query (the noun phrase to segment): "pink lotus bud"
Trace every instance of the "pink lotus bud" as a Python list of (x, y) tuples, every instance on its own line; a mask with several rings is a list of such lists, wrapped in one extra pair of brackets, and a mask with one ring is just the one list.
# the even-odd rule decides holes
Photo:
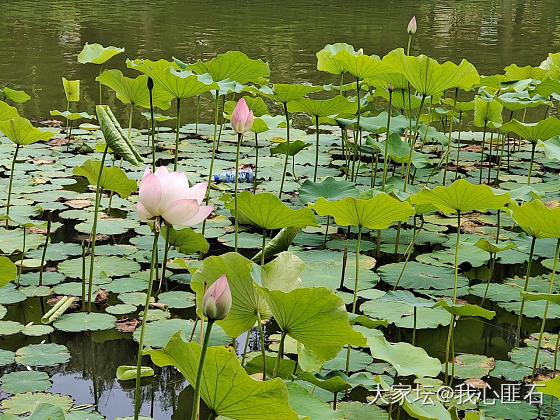
[(227, 317), (231, 309), (232, 303), (232, 297), (228, 281), (226, 276), (224, 273), (209, 287), (204, 295), (202, 303), (202, 313), (208, 318), (212, 320), (221, 320)]
[(410, 34), (415, 34), (417, 31), (417, 25), (416, 18), (417, 17), (413, 16), (410, 21), (407, 27), (407, 32)]
[(214, 206), (200, 206), (206, 194), (207, 183), (200, 183), (190, 187), (185, 173), (179, 172), (168, 172), (166, 168), (161, 165), (153, 174), (150, 167), (147, 167), (139, 186), (139, 199), (136, 205), (138, 218), (144, 221), (157, 220), (161, 216), (169, 225), (190, 226), (200, 223), (208, 217), (213, 210)]
[(230, 121), (232, 127), (234, 131), (241, 134), (246, 132), (250, 130), (253, 124), (254, 117), (253, 112), (249, 108), (244, 98), (241, 98), (238, 102), (236, 106), (231, 115)]
[(388, 86), (388, 90), (391, 94), (393, 91), (393, 87), (392, 83), (389, 83)]

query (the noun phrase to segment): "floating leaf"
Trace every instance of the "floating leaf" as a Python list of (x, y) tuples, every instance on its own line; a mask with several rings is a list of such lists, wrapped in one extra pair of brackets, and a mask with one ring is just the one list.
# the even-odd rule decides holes
[(31, 344), (17, 350), (15, 359), (17, 363), (32, 366), (48, 366), (66, 362), (71, 358), (67, 348), (63, 345), (50, 343), (48, 344)]
[(58, 407), (64, 411), (68, 411), (72, 406), (72, 400), (70, 396), (57, 394), (45, 393), (33, 393), (30, 392), (18, 394), (2, 401), (1, 407), (5, 413), (14, 414), (18, 414), (33, 413), (40, 406), (44, 404), (54, 405), (54, 406)]
[(0, 389), (4, 392), (14, 394), (28, 392), (41, 392), (47, 390), (52, 385), (49, 379), (49, 375), (45, 372), (36, 371), (30, 370), (32, 371), (21, 371), (4, 374), (0, 379), (2, 383)]
[[(135, 379), (137, 375), (137, 366), (123, 366), (125, 365), (117, 367), (116, 375), (117, 379), (122, 381)], [(141, 370), (140, 377), (147, 377), (154, 376), (154, 370), (150, 367), (141, 366)]]
[(115, 326), (116, 318), (112, 315), (101, 313), (95, 313), (75, 312), (66, 314), (65, 314), (54, 322), (53, 326), (57, 329), (62, 331), (71, 332), (94, 331), (105, 330), (113, 328)]

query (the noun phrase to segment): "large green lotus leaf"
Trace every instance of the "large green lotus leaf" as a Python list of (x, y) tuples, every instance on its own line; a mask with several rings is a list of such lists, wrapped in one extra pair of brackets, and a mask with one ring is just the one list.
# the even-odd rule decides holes
[[(486, 403), (482, 402), (479, 407), (485, 415), (489, 418), (516, 420), (536, 419), (539, 418), (537, 406), (532, 405), (525, 401), (518, 401), (514, 404), (502, 401), (497, 397), (494, 402), (491, 400)], [(542, 388), (535, 388), (535, 392), (542, 392)]]
[[(198, 342), (199, 338), (200, 328), (196, 328), (194, 321), (177, 318), (165, 319), (147, 322), (145, 333), (144, 347), (161, 348), (165, 346), (175, 334), (181, 334), (182, 340), (188, 340), (194, 328), (193, 341)], [(215, 325), (212, 330), (209, 342), (210, 346), (220, 346), (227, 345), (232, 340), (226, 335), (224, 331), (219, 325)], [(133, 334), (133, 339), (138, 342), (141, 331), (138, 327)]]
[[(546, 141), (539, 141), (537, 146), (542, 146), (544, 150), (545, 155), (547, 159), (551, 159), (560, 160), (560, 136), (556, 136), (551, 138)], [(529, 193), (537, 193), (532, 191), (531, 191)]]
[(319, 215), (324, 216), (328, 215), (333, 217), (337, 224), (345, 226), (349, 225), (365, 227), (371, 229), (384, 229), (390, 226), (394, 221), (402, 221), (406, 222), (410, 217), (414, 215), (414, 211), (409, 202), (402, 202), (384, 193), (379, 193), (374, 197), (367, 200), (350, 197), (335, 201), (329, 201), (320, 197), (315, 204), (309, 204)]
[[(137, 190), (137, 182), (128, 178), (125, 173), (121, 168), (114, 166), (109, 167), (104, 167), (101, 178), (99, 183), (103, 190), (115, 192), (125, 199), (127, 197), (133, 192)], [(97, 186), (98, 175), (101, 167), (101, 161), (88, 160), (79, 166), (73, 168), (73, 174), (83, 176), (87, 178), (90, 185)]]
[[(125, 104), (137, 105), (146, 108), (150, 108), (150, 95), (147, 85), (148, 75), (140, 75), (134, 79), (123, 76), (120, 70), (112, 69), (114, 70), (107, 70), (97, 77), (96, 80), (114, 90), (117, 98)], [(171, 103), (172, 95), (160, 88), (160, 85), (155, 85), (152, 91), (153, 105), (158, 108), (164, 109), (168, 109)]]
[(345, 420), (362, 420), (366, 419), (371, 420), (387, 420), (387, 412), (383, 410), (379, 407), (373, 404), (364, 404), (358, 401), (352, 401), (350, 402), (343, 402), (339, 403), (337, 407), (337, 411), (341, 411), (345, 416)]
[(202, 266), (193, 274), (190, 285), (197, 296), (197, 312), (200, 313), (205, 287), (207, 288), (222, 275), (226, 274), (232, 295), (232, 307), (228, 316), (223, 320), (217, 322), (231, 337), (235, 337), (251, 328), (257, 320), (257, 310), (261, 313), (266, 309), (261, 303), (251, 276), (252, 262), (239, 254), (235, 253), (227, 253), (222, 255), (209, 257), (204, 260)]
[(473, 124), (478, 127), (485, 127), (483, 126), (491, 127), (501, 123), (502, 121), (502, 113), (503, 105), (497, 101), (492, 98), (475, 97), (474, 117)]
[(245, 54), (239, 51), (230, 51), (218, 55), (212, 59), (204, 62), (199, 60), (194, 64), (186, 66), (188, 69), (200, 74), (209, 73), (215, 82), (229, 79), (245, 85), (250, 82), (256, 83), (260, 83), (264, 81), (263, 79), (269, 77), (270, 71), (268, 64), (259, 59), (251, 59)]
[(517, 81), (527, 79), (545, 80), (549, 72), (546, 70), (538, 67), (534, 67), (529, 65), (521, 67), (516, 64), (512, 64), (505, 67), (505, 75), (509, 80), (513, 81)]
[[(270, 118), (268, 107), (262, 98), (258, 97), (244, 96), (246, 103), (249, 108), (253, 113), (254, 117), (262, 117), (266, 115)], [(224, 112), (230, 117), (237, 104), (237, 101), (227, 101), (224, 105)], [(285, 118), (282, 116), (279, 117), (283, 120)]]
[(359, 191), (354, 184), (344, 180), (338, 180), (332, 177), (326, 177), (323, 181), (315, 183), (308, 179), (304, 182), (298, 192), (299, 194), (299, 199), (302, 203), (315, 202), (320, 196), (331, 201), (338, 200), (350, 196), (355, 197), (359, 197)]
[(31, 344), (17, 350), (15, 360), (18, 364), (33, 366), (48, 366), (67, 362), (70, 358), (70, 354), (66, 346), (52, 343), (47, 344)]
[(536, 301), (545, 300), (554, 304), (559, 305), (560, 303), (560, 294), (556, 294), (529, 292), (525, 292), (522, 290), (520, 290), (520, 295), (529, 301)]
[(273, 155), (279, 154), (283, 155), (287, 153), (289, 157), (290, 156), (294, 156), (302, 150), (307, 147), (311, 145), (311, 143), (307, 143), (301, 140), (297, 140), (290, 142), (289, 147), (286, 142), (281, 143), (274, 147), (270, 148), (270, 154)]
[(315, 375), (310, 372), (302, 372), (298, 374), (296, 379), (301, 381), (305, 381), (313, 384), (332, 393), (339, 392), (352, 388), (352, 385), (345, 380), (349, 377), (340, 372), (331, 372), (328, 374), (323, 376), (321, 375)]
[(78, 62), (85, 64), (85, 63), (102, 64), (114, 56), (123, 52), (124, 52), (124, 48), (118, 48), (113, 46), (105, 47), (98, 43), (90, 44), (86, 42), (82, 50), (78, 55)]
[(451, 314), (457, 317), (462, 317), (471, 316), (475, 317), (479, 316), (491, 320), (496, 315), (496, 311), (491, 311), (474, 304), (449, 304), (446, 300), (440, 299), (433, 307), (441, 307)]
[(209, 244), (201, 233), (195, 232), (191, 228), (175, 229), (172, 227), (162, 226), (161, 233), (162, 237), (167, 238), (169, 234), (169, 244), (175, 247), (176, 250), (185, 255), (190, 255), (199, 252), (205, 253), (208, 252)]
[(14, 143), (20, 145), (28, 145), (36, 142), (49, 140), (56, 133), (49, 131), (43, 131), (35, 127), (25, 118), (17, 116), (10, 119), (0, 121), (0, 131)]
[[(65, 420), (105, 420), (105, 417), (98, 413), (93, 411), (80, 408), (77, 408), (65, 413)], [(139, 420), (151, 420), (148, 418), (143, 416), (139, 416)]]
[(352, 329), (342, 299), (333, 294), (329, 289), (323, 287), (295, 289), (287, 293), (279, 291), (263, 289), (257, 291), (265, 298), (276, 321), (282, 330), (312, 351), (322, 360), (329, 360), (335, 357), (345, 344), (360, 346), (365, 345), (365, 340), (362, 334)]
[[(544, 306), (542, 302), (525, 300), (523, 316), (530, 318), (543, 318)], [(520, 313), (521, 301), (514, 301), (512, 302), (498, 302), (498, 306), (499, 306), (507, 311), (511, 311), (518, 315)], [(556, 305), (552, 305), (549, 309), (547, 319), (560, 319), (560, 307)]]
[[(405, 270), (399, 283), (400, 287), (411, 289), (419, 289), (423, 290), (430, 289), (442, 290), (452, 288), (454, 284), (454, 271), (453, 267), (441, 266), (441, 267), (410, 261), (407, 265)], [(383, 265), (378, 271), (380, 276), (383, 281), (393, 286), (395, 285), (404, 264), (402, 261), (401, 263), (394, 263)], [(458, 288), (468, 286), (468, 279), (461, 275), (458, 275)]]
[[(295, 227), (316, 226), (316, 218), (313, 212), (308, 208), (303, 208), (296, 210), (290, 208), (283, 203), (276, 195), (269, 193), (252, 194), (247, 191), (242, 191), (238, 196), (238, 211), (250, 220), (254, 224), (263, 229), (280, 229), (288, 227)], [(233, 209), (234, 204), (233, 200), (227, 204), (226, 208)]]
[(260, 117), (255, 117), (251, 129), (251, 131), (257, 134), (263, 133), (270, 130), (273, 130), (279, 127), (279, 125), (283, 123), (284, 119), (283, 115), (272, 116), (268, 115), (264, 115)]
[(194, 305), (195, 297), (192, 293), (181, 291), (169, 291), (158, 294), (158, 302), (166, 305), (170, 308), (186, 308), (190, 307)]
[(339, 63), (339, 66), (356, 78), (360, 79), (371, 78), (390, 71), (390, 68), (386, 65), (376, 56), (371, 56), (363, 54), (359, 54), (357, 55), (345, 49), (342, 49), (332, 56), (333, 60)]
[(27, 296), (23, 293), (16, 289), (16, 284), (10, 283), (0, 288), (0, 304), (5, 305), (21, 302), (26, 300)]
[(4, 97), (4, 100), (9, 100), (13, 102), (19, 103), (23, 103), (26, 102), (31, 99), (30, 95), (25, 92), (26, 91), (20, 90), (15, 90), (8, 87), (4, 87), (3, 89), (0, 89), (0, 93), (3, 93)]
[[(509, 356), (512, 362), (523, 365), (527, 367), (532, 368), (536, 354), (536, 347), (515, 347), (509, 352)], [(539, 355), (537, 366), (537, 369), (543, 367), (548, 369), (552, 369), (554, 364), (554, 357), (553, 353), (545, 350), (540, 350)]]
[(305, 268), (305, 263), (296, 255), (290, 252), (285, 251), (280, 253), (277, 257), (263, 266), (253, 266), (253, 278), (259, 285), (268, 289), (277, 290), (288, 292), (296, 288), (301, 287), (302, 282), (299, 276)]
[(489, 253), (498, 253), (513, 248), (517, 248), (517, 245), (513, 243), (505, 243), (502, 247), (497, 244), (493, 243), (484, 238), (479, 240), (473, 245)]
[(423, 348), (416, 347), (408, 343), (402, 342), (393, 344), (388, 342), (380, 331), (376, 330), (370, 330), (367, 340), (372, 356), (376, 359), (384, 360), (389, 363), (396, 369), (399, 376), (405, 376), (414, 375), (417, 377), (434, 377), (438, 376), (441, 370), (441, 364), (439, 360), (429, 356)]
[[(492, 357), (488, 357), (484, 355), (474, 354), (462, 354), (455, 357), (455, 368), (454, 373), (455, 377), (464, 379), (471, 378), (481, 378), (487, 376), (489, 372), (494, 366), (494, 360)], [(445, 368), (442, 368), (442, 372), (444, 372)]]
[(19, 117), (19, 114), (16, 108), (7, 104), (6, 102), (2, 101), (0, 101), (0, 121), (8, 120), (14, 118)]
[(24, 326), (21, 332), (25, 335), (27, 336), (36, 337), (40, 336), (47, 335), (53, 332), (55, 330), (51, 326), (45, 325), (31, 324), (31, 323)]
[(46, 391), (51, 385), (48, 374), (45, 372), (36, 371), (30, 370), (32, 371), (21, 371), (4, 374), (0, 379), (2, 383), (0, 389), (4, 392), (14, 394), (28, 392), (39, 392)]
[(419, 192), (411, 196), (410, 199), (414, 204), (428, 204), (436, 207), (443, 212), (449, 214), (449, 213), (477, 211), (483, 212), (489, 209), (501, 209), (510, 202), (510, 198), (509, 193), (501, 194), (495, 194), (493, 190), (487, 185), (474, 185), (463, 179), (458, 179), (449, 186), (438, 186), (432, 189), (425, 188)]
[(66, 420), (66, 416), (64, 410), (59, 406), (54, 405), (49, 403), (40, 403), (37, 407), (33, 412), (32, 415), (28, 417), (28, 420)]
[(524, 123), (514, 119), (503, 125), (499, 128), (505, 133), (512, 132), (518, 135), (522, 138), (536, 144), (540, 140), (545, 141), (553, 137), (560, 135), (560, 120), (554, 117), (550, 116), (549, 117), (536, 123)]
[[(72, 400), (70, 396), (58, 394), (44, 393), (34, 393), (28, 392), (26, 393), (18, 394), (2, 401), (1, 407), (5, 413), (19, 415), (29, 413), (33, 413), (40, 405), (45, 404), (53, 405), (67, 412), (72, 406)], [(60, 418), (54, 418), (57, 420)]]
[(526, 377), (530, 375), (532, 370), (528, 367), (508, 361), (503, 360), (499, 360), (494, 362), (494, 367), (489, 373), (490, 376), (498, 378), (502, 378), (506, 379), (510, 381), (522, 381)]
[(504, 93), (497, 97), (497, 100), (507, 109), (511, 111), (517, 111), (521, 109), (537, 107), (543, 105), (547, 105), (548, 101), (544, 97), (536, 96), (532, 98), (526, 90), (521, 92), (510, 92)]
[[(379, 319), (388, 321), (398, 327), (411, 329), (414, 328), (414, 305), (410, 303), (386, 299), (375, 299), (363, 303), (359, 308), (367, 315)], [(417, 317), (416, 324), (416, 329), (423, 329), (436, 328), (440, 326), (447, 326), (450, 322), (450, 316), (444, 309), (420, 306), (416, 308)]]
[[(135, 260), (114, 256), (96, 256), (94, 263), (94, 279), (104, 279), (108, 277), (118, 277), (132, 274), (133, 273), (139, 271), (140, 266)], [(58, 270), (68, 277), (81, 279), (82, 275), (82, 258), (75, 258), (66, 260), (58, 264)], [(86, 267), (89, 267), (89, 255), (86, 259)]]
[[(107, 216), (103, 215), (103, 217), (98, 220), (97, 231), (98, 234), (116, 235), (123, 234), (133, 229), (137, 229), (139, 226), (139, 222), (131, 218), (126, 219)], [(90, 234), (92, 230), (93, 220), (91, 219), (75, 225), (75, 229), (79, 232), (86, 234)]]
[(116, 318), (112, 315), (101, 313), (95, 313), (76, 312), (72, 313), (68, 313), (63, 315), (54, 322), (53, 326), (57, 329), (63, 331), (70, 332), (97, 331), (110, 329), (115, 326)]
[(553, 237), (560, 238), (560, 208), (549, 209), (541, 200), (532, 200), (534, 201), (526, 202), (519, 206), (515, 202), (511, 202), (508, 208), (515, 222), (528, 234), (536, 238), (542, 238)]
[(0, 288), (7, 284), (11, 281), (15, 280), (17, 276), (17, 267), (9, 258), (4, 256), (0, 256)]
[(111, 150), (133, 165), (138, 165), (143, 162), (143, 160), (125, 134), (117, 120), (108, 105), (96, 105), (96, 112), (98, 121), (106, 143)]
[(219, 88), (220, 87), (209, 78), (198, 75), (190, 71), (178, 71), (170, 67), (163, 69), (152, 69), (148, 67), (145, 72), (154, 80), (155, 86), (157, 86), (166, 93), (174, 98), (183, 99), (197, 96), (203, 93)]
[(80, 80), (69, 80), (62, 76), (62, 81), (63, 87), (65, 94), (67, 102), (79, 102), (80, 98)]
[(289, 406), (301, 416), (306, 416), (312, 420), (331, 420), (335, 419), (340, 420), (345, 419), (344, 414), (338, 411), (333, 411), (332, 407), (318, 397), (309, 393), (309, 391), (304, 387), (294, 382), (285, 382), (289, 393)]
[(73, 121), (84, 118), (87, 119), (95, 119), (95, 116), (91, 115), (86, 112), (75, 112), (67, 111), (51, 110), (50, 113), (51, 116), (60, 116), (65, 118), (68, 120)]
[[(23, 251), (23, 229), (13, 229), (9, 230), (4, 228), (0, 228), (0, 249), (4, 253), (9, 255), (17, 251)], [(25, 251), (33, 250), (44, 244), (45, 239), (43, 235), (31, 233), (27, 230), (26, 235)]]
[[(282, 380), (278, 378), (263, 382), (252, 379), (243, 369), (233, 348), (220, 346), (216, 347), (212, 346), (208, 348), (202, 374), (200, 389), (201, 397), (207, 406), (220, 416), (238, 420), (273, 419), (299, 419), (298, 415), (291, 409), (288, 403), (288, 392)], [(171, 339), (167, 345), (161, 350), (152, 350), (147, 352), (155, 364), (161, 367), (166, 366), (175, 366), (192, 385), (196, 382), (198, 367), (201, 351), (201, 345), (195, 342), (185, 342), (177, 332)]]
[(288, 103), (288, 112), (302, 112), (317, 117), (324, 117), (343, 114), (355, 114), (357, 110), (357, 102), (351, 102), (345, 97), (339, 95), (335, 97), (327, 100), (316, 100), (308, 98), (300, 98), (294, 101)]
[(23, 325), (18, 322), (14, 321), (7, 320), (7, 321), (3, 320), (1, 321), (0, 322), (0, 336), (4, 336), (11, 335), (18, 333), (23, 329)]
[(316, 53), (317, 61), (317, 69), (320, 71), (324, 71), (333, 74), (342, 74), (347, 71), (345, 63), (339, 59), (334, 59), (335, 55), (344, 50), (350, 54), (355, 56), (364, 54), (361, 49), (356, 51), (353, 46), (346, 43), (336, 43), (334, 44), (327, 44), (323, 49)]
[(323, 89), (317, 86), (302, 85), (296, 84), (274, 84), (272, 88), (268, 86), (264, 86), (259, 89), (251, 89), (251, 91), (277, 102), (286, 103), (296, 100), (312, 92), (317, 92)]
[(459, 66), (451, 62), (446, 62), (442, 64), (431, 58), (423, 55), (417, 57), (411, 56), (407, 56), (401, 47), (390, 52), (381, 61), (393, 71), (403, 74), (420, 95), (431, 96), (440, 94), (448, 89), (458, 87), (465, 90), (469, 90), (479, 82), (479, 75), (474, 66), (466, 60), (462, 60)]

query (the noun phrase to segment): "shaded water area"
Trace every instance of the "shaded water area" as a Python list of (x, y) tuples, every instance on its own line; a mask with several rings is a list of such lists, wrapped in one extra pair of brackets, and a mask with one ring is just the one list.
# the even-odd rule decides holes
[[(93, 81), (99, 70), (96, 66), (79, 64), (75, 58), (85, 42), (126, 47), (125, 53), (107, 62), (107, 67), (125, 70), (124, 57), (167, 58), (175, 56), (186, 62), (209, 58), (229, 50), (241, 50), (252, 58), (261, 58), (270, 64), (272, 83), (331, 83), (331, 76), (317, 71), (315, 53), (328, 43), (347, 42), (379, 56), (407, 43), (406, 24), (413, 14), (417, 15), (419, 28), (411, 53), (424, 53), (441, 61), (467, 58), (484, 74), (499, 73), (510, 63), (537, 65), (549, 52), (560, 50), (560, 15), (556, 0), (462, 0), (423, 0), (322, 2), (317, 0), (245, 2), (218, 1), (206, 2), (159, 0), (151, 3), (128, 0), (110, 1), (7, 1), (0, 4), (3, 23), (0, 27), (0, 85), (25, 90), (32, 95), (32, 100), (17, 107), (29, 118), (46, 118), (50, 110), (65, 107), (60, 76), (82, 80), (81, 110), (92, 112), (99, 86)], [(94, 404), (100, 413), (110, 419), (131, 414), (133, 402), (133, 383), (118, 382), (114, 376), (117, 365), (135, 365), (137, 345), (128, 334), (112, 331), (72, 334), (55, 331), (46, 340), (66, 345), (72, 356), (68, 363), (44, 369), (52, 376), (53, 385), (49, 392), (71, 395), (77, 404)], [(515, 340), (515, 315), (495, 307), (498, 315), (493, 321), (463, 320), (456, 329), (455, 351), (484, 354), (504, 361)], [(161, 420), (186, 418), (190, 409), (191, 392), (182, 376), (173, 369), (158, 370), (155, 377), (144, 381), (142, 414)], [(31, 322), (40, 323), (45, 303), (34, 297), (21, 304), (11, 305), (6, 318), (25, 324)], [(416, 344), (426, 349), (431, 355), (444, 358), (447, 328), (417, 332)], [(0, 338), (0, 348), (14, 351), (27, 344), (41, 342), (45, 337), (31, 338), (19, 335)], [(524, 265), (498, 266), (494, 278), (505, 278), (524, 274)], [(398, 341), (410, 341), (411, 330), (392, 328), (387, 336)], [(111, 93), (109, 103), (119, 117), (123, 118), (125, 108)], [(192, 122), (195, 108), (190, 103), (183, 108), (183, 121)], [(524, 323), (524, 330), (538, 330), (538, 318)], [(484, 280), (486, 267), (465, 274)], [(75, 237), (76, 233), (70, 226), (63, 234)], [(392, 256), (384, 256), (378, 263), (393, 262)], [(185, 311), (173, 311), (185, 318), (194, 315)], [(432, 248), (419, 248), (418, 253), (429, 252)], [(533, 274), (543, 271), (536, 263)], [(175, 286), (180, 291), (187, 287)]]

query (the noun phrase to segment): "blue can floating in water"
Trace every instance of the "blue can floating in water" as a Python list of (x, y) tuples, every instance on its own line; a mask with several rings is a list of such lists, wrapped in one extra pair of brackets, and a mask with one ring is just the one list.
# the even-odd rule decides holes
[[(214, 174), (214, 182), (218, 183), (220, 182), (235, 183), (235, 172), (234, 168), (219, 174)], [(249, 183), (253, 182), (253, 172), (251, 168), (243, 168), (238, 170), (238, 182), (242, 183), (245, 182)]]

